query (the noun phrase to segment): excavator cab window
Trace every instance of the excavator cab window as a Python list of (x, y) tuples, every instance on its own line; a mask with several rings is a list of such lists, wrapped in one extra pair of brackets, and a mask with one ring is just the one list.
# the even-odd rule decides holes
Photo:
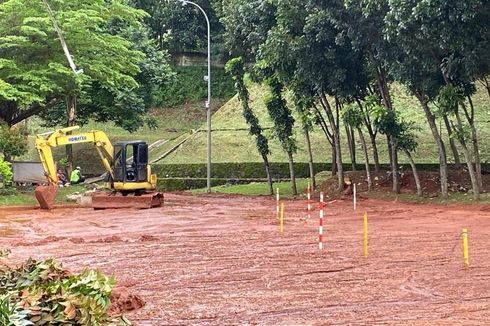
[(123, 163), (125, 159), (123, 154), (124, 147), (120, 145), (115, 145), (114, 148), (114, 176), (115, 180), (113, 181), (123, 181), (124, 179), (124, 172), (125, 168)]
[(148, 145), (143, 142), (133, 142), (129, 143), (117, 143), (114, 147), (114, 173), (116, 182), (143, 182), (147, 181), (148, 149)]
[(135, 154), (136, 159), (136, 163), (138, 178), (139, 181), (146, 181), (148, 178), (148, 174), (147, 176), (148, 170), (147, 168), (148, 164), (148, 145), (145, 143), (140, 143), (137, 147), (136, 156)]

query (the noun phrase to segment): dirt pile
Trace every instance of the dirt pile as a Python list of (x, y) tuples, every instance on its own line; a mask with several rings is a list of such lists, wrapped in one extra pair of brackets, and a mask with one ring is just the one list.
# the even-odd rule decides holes
[[(471, 182), (468, 173), (465, 171), (455, 169), (451, 169), (448, 174), (449, 176), (449, 192), (461, 192), (466, 193), (471, 187)], [(435, 171), (419, 171), (419, 175), (423, 192), (426, 195), (436, 195), (440, 190), (440, 184), (439, 173)], [(392, 187), (392, 175), (390, 171), (382, 171), (378, 173), (372, 172), (371, 176), (372, 182), (372, 191), (391, 191)], [(400, 175), (401, 188), (401, 192), (407, 194), (416, 194), (416, 186), (412, 171), (402, 171)], [(348, 171), (344, 175), (349, 178), (355, 183), (359, 192), (364, 192), (368, 190), (367, 184), (367, 180), (365, 171)], [(322, 184), (318, 187), (318, 192), (322, 191), (335, 197), (337, 192), (337, 175), (329, 178)], [(490, 191), (490, 175), (483, 175), (484, 191)]]
[(111, 315), (117, 315), (142, 308), (145, 304), (144, 300), (139, 296), (129, 292), (129, 290), (125, 287), (119, 287), (112, 290), (111, 303), (108, 312)]

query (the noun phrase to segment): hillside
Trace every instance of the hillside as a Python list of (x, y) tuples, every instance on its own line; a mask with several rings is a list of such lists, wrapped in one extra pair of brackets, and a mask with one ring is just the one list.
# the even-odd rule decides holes
[[(261, 159), (256, 150), (254, 140), (248, 133), (246, 123), (241, 113), (241, 104), (236, 96), (214, 113), (212, 121), (212, 140), (213, 162), (260, 162)], [(420, 129), (418, 136), (419, 147), (415, 155), (416, 163), (437, 163), (437, 150), (425, 118), (424, 114), (415, 98), (409, 96), (403, 87), (395, 84), (392, 91), (395, 105), (402, 113), (403, 117), (409, 121), (413, 121)], [(193, 135), (190, 139), (171, 155), (160, 161), (162, 163), (202, 163), (206, 161), (206, 135), (204, 131)], [(477, 119), (479, 126), (483, 162), (490, 160), (490, 142), (484, 141), (490, 137), (490, 107), (487, 94), (480, 90), (474, 99), (477, 110)], [(266, 94), (266, 88), (253, 83), (250, 87), (250, 103), (264, 128), (272, 128), (272, 123), (267, 114), (263, 99)], [(315, 161), (322, 162), (331, 162), (330, 146), (318, 126), (312, 134), (311, 138)], [(307, 155), (303, 133), (297, 126), (294, 134), (299, 148), (294, 160), (298, 162), (307, 162)], [(272, 153), (269, 159), (274, 162), (286, 162), (287, 158), (276, 139), (272, 139), (270, 143)], [(390, 162), (380, 134), (378, 147), (381, 163)], [(357, 157), (358, 163), (363, 162), (361, 144), (357, 142)], [(350, 162), (346, 141), (343, 147), (344, 162)], [(402, 155), (399, 162), (408, 163)], [(442, 128), (442, 133), (445, 137), (447, 143), (447, 133)], [(265, 132), (270, 136), (273, 132), (269, 129)], [(205, 124), (200, 127), (205, 130)]]
[[(172, 163), (181, 164), (206, 162), (206, 117), (202, 102), (196, 102), (178, 105), (172, 108), (154, 110), (150, 113), (158, 122), (158, 127), (155, 131), (145, 126), (135, 133), (130, 133), (110, 123), (88, 123), (81, 130), (104, 130), (113, 141), (127, 139), (142, 139), (150, 144), (158, 142), (158, 146), (151, 149), (150, 160), (157, 163)], [(241, 113), (241, 105), (236, 96), (227, 101), (219, 100), (213, 102), (212, 139), (213, 162), (262, 162), (255, 147), (254, 139), (249, 135), (247, 125)], [(415, 155), (416, 163), (437, 163), (437, 153), (431, 133), (426, 124), (425, 116), (415, 100), (400, 86), (395, 84), (393, 91), (395, 104), (407, 120), (415, 122), (421, 129), (418, 136), (419, 147)], [(481, 142), (482, 162), (490, 162), (490, 142), (484, 141), (490, 137), (490, 108), (486, 93), (480, 90), (475, 97)], [(266, 94), (266, 88), (253, 83), (250, 87), (251, 105), (261, 122), (268, 136), (272, 138), (272, 123), (267, 114), (263, 99)], [(101, 171), (102, 167), (95, 151), (89, 146), (76, 146), (75, 151), (75, 161), (82, 165), (88, 173)], [(317, 126), (311, 136), (315, 162), (331, 162), (330, 146)], [(298, 148), (295, 158), (296, 162), (308, 162), (304, 136), (300, 128), (296, 127), (295, 132)], [(276, 139), (270, 139), (271, 152), (270, 158), (271, 162), (286, 162), (287, 158)], [(29, 121), (29, 128), (33, 134), (50, 130), (40, 126), (37, 119)], [(37, 154), (33, 146), (33, 136), (31, 138), (29, 153), (21, 159), (26, 160), (38, 160)], [(388, 162), (386, 148), (379, 137), (379, 153), (382, 164)], [(185, 143), (172, 153), (163, 159), (159, 160), (162, 155), (186, 139)], [(361, 145), (357, 142), (357, 163), (363, 163)], [(343, 147), (344, 162), (350, 162), (346, 142)], [(60, 159), (64, 154), (63, 149), (57, 149), (55, 154)], [(407, 163), (404, 156), (400, 156), (401, 163)], [(198, 132), (192, 134), (193, 129)]]

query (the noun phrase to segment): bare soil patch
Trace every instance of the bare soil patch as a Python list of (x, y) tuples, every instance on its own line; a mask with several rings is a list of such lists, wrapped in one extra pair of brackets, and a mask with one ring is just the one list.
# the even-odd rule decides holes
[[(466, 170), (461, 170), (452, 168), (448, 170), (449, 187), (449, 191), (454, 193), (458, 192), (465, 193), (472, 188), (470, 179)], [(439, 172), (435, 171), (419, 171), (419, 176), (423, 193), (429, 196), (437, 196), (440, 191), (440, 183)], [(381, 171), (378, 173), (372, 172), (371, 176), (372, 180), (372, 191), (386, 192), (390, 192), (392, 188), (392, 176), (391, 171)], [(416, 194), (416, 184), (411, 170), (404, 170), (400, 175), (401, 193), (408, 194)], [(367, 180), (365, 171), (349, 171), (344, 174), (355, 182), (359, 191), (364, 192), (368, 191)], [(319, 187), (318, 191), (323, 191), (329, 194), (337, 194), (337, 175), (330, 178)], [(483, 174), (483, 192), (490, 192), (490, 174)]]
[[(70, 270), (77, 271), (89, 266), (115, 275), (120, 286), (147, 303), (126, 315), (138, 325), (240, 324), (391, 325), (487, 325), (490, 318), (490, 213), (484, 205), (424, 205), (367, 199), (359, 202), (360, 209), (354, 213), (350, 201), (336, 200), (326, 206), (325, 251), (319, 251), (317, 241), (318, 228), (317, 209), (310, 220), (305, 220), (305, 200), (286, 201), (285, 232), (281, 236), (275, 214), (275, 200), (265, 197), (217, 196), (196, 196), (166, 194), (166, 205), (161, 208), (143, 211), (133, 210), (94, 211), (89, 209), (60, 209), (47, 212), (32, 210), (0, 210), (0, 247), (13, 249), (7, 263), (16, 264), (32, 256), (37, 259), (56, 257)], [(459, 237), (463, 226), (469, 229), (471, 269), (464, 270)], [(362, 258), (362, 214), (366, 210), (369, 215), (369, 258)]]

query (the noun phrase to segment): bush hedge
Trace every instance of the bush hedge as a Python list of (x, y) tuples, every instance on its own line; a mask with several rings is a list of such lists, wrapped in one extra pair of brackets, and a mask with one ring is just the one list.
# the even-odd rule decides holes
[[(211, 173), (213, 178), (222, 179), (265, 179), (266, 175), (263, 163), (259, 162), (249, 162), (247, 163), (213, 163), (211, 167), (212, 169)], [(206, 178), (207, 174), (207, 164), (153, 164), (152, 168), (159, 178)], [(290, 179), (288, 163), (271, 163), (271, 172), (273, 179)], [(301, 178), (309, 177), (309, 168), (308, 163), (295, 163), (295, 171), (296, 177)], [(329, 169), (330, 165), (325, 163), (315, 163), (315, 173)]]
[[(158, 188), (166, 191), (177, 191), (202, 188), (207, 186), (207, 164), (152, 164), (153, 172), (157, 174), (158, 178)], [(229, 184), (245, 184), (253, 182), (267, 182), (263, 163), (259, 162), (249, 162), (247, 163), (212, 163), (212, 177), (211, 182), (213, 186)], [(290, 179), (288, 163), (271, 163), (271, 170), (272, 176), (275, 181), (285, 181)], [(297, 178), (309, 178), (309, 168), (308, 163), (295, 163), (295, 173)], [(416, 167), (421, 171), (436, 171), (440, 168), (438, 164), (421, 164)], [(314, 163), (315, 173), (330, 170), (331, 163)], [(402, 164), (402, 169), (406, 171), (412, 170), (408, 164)], [(351, 164), (344, 164), (344, 170), (348, 172), (352, 168)], [(382, 164), (381, 167), (384, 171), (389, 169), (389, 164)], [(357, 170), (364, 170), (364, 164), (357, 164)], [(483, 166), (486, 170), (490, 167)]]

